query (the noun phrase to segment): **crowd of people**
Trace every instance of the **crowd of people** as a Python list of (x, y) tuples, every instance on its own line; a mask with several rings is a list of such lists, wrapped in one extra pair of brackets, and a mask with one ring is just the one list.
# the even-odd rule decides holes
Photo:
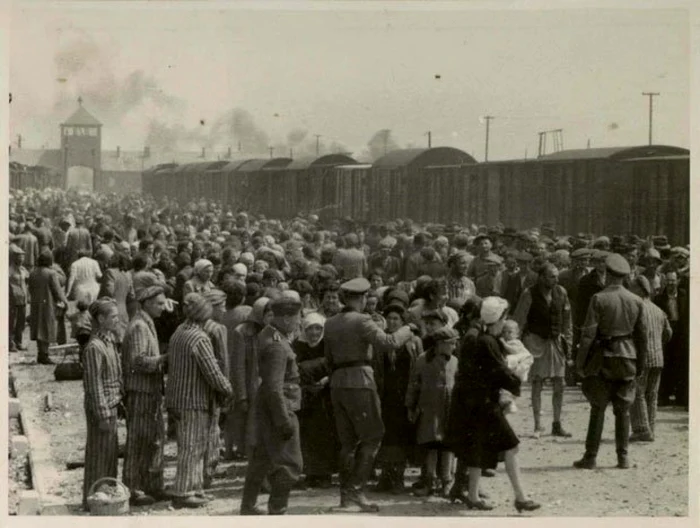
[[(521, 231), (505, 226), (417, 225), (407, 219), (367, 225), (348, 218), (330, 220), (306, 213), (285, 222), (200, 201), (183, 205), (137, 194), (122, 196), (48, 189), (11, 190), (9, 351), (26, 350), (25, 326), (36, 343), (38, 364), (51, 364), (50, 345), (75, 339), (81, 348), (87, 429), (83, 504), (92, 484), (102, 476), (118, 477), (117, 421), (126, 419), (127, 437), (123, 479), (136, 506), (170, 499), (176, 508), (206, 505), (219, 460), (248, 460), (240, 514), (265, 514), (257, 504), (260, 491), (269, 492), (268, 514), (286, 513), (291, 489), (331, 486), (339, 474), (340, 504), (371, 512), (379, 509), (365, 494), (368, 481), (375, 480), (377, 493), (439, 495), (479, 511), (493, 508), (479, 480), (503, 461), (513, 489), (517, 511), (531, 511), (541, 507), (526, 493), (517, 461), (519, 440), (506, 416), (517, 411), (522, 383), (530, 382), (534, 437), (547, 432), (541, 418), (543, 386), (552, 382), (553, 436), (571, 437), (564, 421), (564, 387), (580, 385), (592, 408), (584, 454), (574, 467), (595, 468), (606, 406), (613, 404), (618, 468), (629, 468), (628, 442), (654, 442), (656, 406), (688, 406), (689, 346), (689, 246), (671, 246), (665, 236), (558, 235), (551, 224)], [(166, 490), (163, 477), (163, 446), (168, 436), (177, 441), (177, 470), (174, 485)], [(404, 483), (407, 466), (421, 467), (420, 479), (408, 489)]]

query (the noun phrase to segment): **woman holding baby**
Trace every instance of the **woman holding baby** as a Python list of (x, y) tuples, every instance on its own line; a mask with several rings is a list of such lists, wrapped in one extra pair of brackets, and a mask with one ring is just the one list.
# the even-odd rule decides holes
[(528, 499), (521, 484), (517, 454), (519, 442), (504, 414), (504, 407), (500, 404), (502, 390), (516, 396), (520, 394), (521, 377), (510, 368), (506, 358), (510, 354), (501, 338), (506, 320), (508, 302), (498, 297), (486, 297), (482, 303), (480, 313), (483, 328), (470, 350), (461, 350), (458, 379), (466, 380), (453, 395), (454, 406), (460, 409), (459, 415), (452, 412), (448, 436), (448, 443), (462, 463), (468, 468), (468, 493), (458, 498), (470, 509), (490, 510), (494, 507), (479, 496), (479, 486), (482, 469), (496, 469), (500, 453), (504, 453), (505, 465), (515, 496), (515, 506), (518, 511), (532, 511), (540, 508), (540, 504)]

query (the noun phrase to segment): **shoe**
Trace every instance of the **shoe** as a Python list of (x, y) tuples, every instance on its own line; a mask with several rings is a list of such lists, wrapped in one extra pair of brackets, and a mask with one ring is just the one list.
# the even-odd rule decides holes
[(618, 462), (616, 467), (620, 469), (628, 469), (630, 466), (628, 458), (626, 455), (622, 455), (624, 456), (618, 456)]
[(482, 469), (481, 475), (484, 477), (495, 477), (496, 473), (497, 472), (493, 469)]
[(545, 431), (543, 427), (539, 426), (535, 428), (532, 438), (539, 439)]
[(580, 469), (592, 469), (596, 468), (596, 459), (592, 457), (586, 457), (585, 454), (583, 458), (573, 463), (573, 467)]
[(654, 441), (654, 437), (652, 434), (648, 433), (633, 433), (629, 438), (629, 442), (652, 442)]
[(42, 358), (40, 358), (37, 360), (37, 364), (44, 365), (53, 365), (55, 364), (50, 358), (46, 357)]
[(209, 501), (203, 498), (192, 495), (191, 496), (174, 498), (172, 502), (173, 507), (177, 509), (186, 508), (193, 509), (202, 507), (206, 505)]
[(242, 516), (253, 516), (266, 515), (266, 512), (262, 509), (257, 506), (253, 506), (251, 507), (247, 507), (245, 508), (241, 507), (239, 514)]
[(474, 509), (482, 511), (488, 511), (493, 510), (493, 505), (486, 503), (482, 498), (476, 501), (472, 501), (467, 495), (464, 503), (467, 508), (471, 510)]
[(156, 502), (169, 501), (173, 499), (172, 495), (167, 491), (165, 490), (158, 490), (160, 491), (155, 491), (150, 493), (150, 496), (153, 497)]
[(131, 506), (150, 506), (156, 502), (155, 498), (140, 491), (136, 491), (131, 497), (129, 501)]
[(540, 504), (535, 502), (531, 500), (520, 501), (516, 500), (514, 504), (517, 511), (520, 513), (523, 511), (534, 511), (540, 508), (541, 506)]
[[(359, 506), (362, 512), (374, 513), (379, 512), (379, 505), (369, 502), (367, 498), (362, 491), (356, 490), (348, 490), (346, 493), (344, 502), (346, 506), (352, 504)], [(341, 507), (343, 503), (341, 498)]]
[(572, 434), (563, 429), (560, 422), (554, 422), (552, 426), (552, 436), (562, 437), (567, 438), (572, 437)]
[(442, 497), (449, 498), (449, 496), (454, 485), (454, 481), (450, 480), (448, 481), (441, 482), (441, 484), (439, 490), (439, 495)]

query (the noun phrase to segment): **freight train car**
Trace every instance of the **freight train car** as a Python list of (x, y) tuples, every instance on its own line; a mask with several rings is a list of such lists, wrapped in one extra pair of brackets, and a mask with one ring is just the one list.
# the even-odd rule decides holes
[(64, 180), (60, 172), (48, 167), (40, 166), (31, 166), (25, 165), (15, 162), (10, 162), (9, 167), (9, 185), (10, 189), (45, 188), (53, 187), (60, 188), (64, 188)]

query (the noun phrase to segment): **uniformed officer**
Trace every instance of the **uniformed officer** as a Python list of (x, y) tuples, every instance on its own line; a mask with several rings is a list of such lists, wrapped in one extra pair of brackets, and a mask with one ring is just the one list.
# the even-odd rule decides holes
[(594, 469), (603, 429), (605, 413), (608, 403), (612, 403), (615, 417), (615, 439), (618, 462), (617, 467), (623, 469), (629, 468), (627, 452), (630, 424), (629, 411), (635, 396), (635, 379), (642, 373), (647, 351), (646, 331), (642, 317), (643, 300), (623, 287), (623, 282), (630, 272), (630, 265), (620, 254), (611, 254), (605, 260), (607, 280), (607, 287), (592, 297), (582, 330), (581, 342), (577, 358), (577, 368), (583, 380), (582, 389), (591, 406), (588, 431), (583, 459), (574, 462), (574, 467), (581, 469)]
[(369, 503), (364, 493), (364, 486), (371, 471), (384, 434), (384, 427), (381, 416), (380, 404), (371, 363), (371, 346), (380, 346), (390, 349), (399, 349), (413, 336), (408, 326), (404, 326), (392, 334), (386, 334), (364, 311), (370, 282), (363, 278), (357, 278), (341, 284), (346, 305), (341, 312), (328, 319), (325, 326), (324, 351), (331, 373), (330, 383), (332, 404), (341, 447), (340, 491), (342, 508), (355, 503), (363, 511), (376, 512), (379, 508), (374, 504)]
[(286, 513), (290, 491), (301, 475), (302, 463), (298, 420), (295, 413), (301, 407), (301, 393), (299, 373), (295, 355), (291, 345), (291, 337), (300, 324), (301, 303), (298, 298), (291, 295), (283, 295), (271, 302), (273, 320), (259, 333), (259, 369), (260, 381), (255, 408), (257, 424), (257, 432), (251, 458), (248, 465), (240, 510), (241, 515), (260, 515), (265, 514), (255, 505), (264, 479), (268, 477), (271, 489), (268, 504), (268, 513), (273, 516)]

